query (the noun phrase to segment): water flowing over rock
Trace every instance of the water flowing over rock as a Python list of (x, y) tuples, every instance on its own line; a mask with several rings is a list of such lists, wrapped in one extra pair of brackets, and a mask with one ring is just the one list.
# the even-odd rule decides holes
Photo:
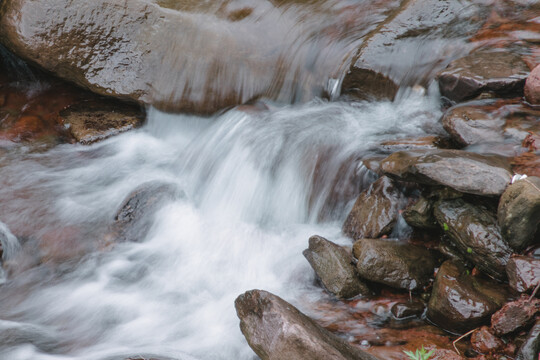
[(439, 83), (441, 94), (452, 100), (457, 102), (473, 98), (479, 95), (483, 92), (490, 92), (495, 93), (500, 96), (518, 96), (522, 94), (525, 81), (530, 70), (527, 65), (519, 55), (510, 52), (492, 51), (485, 50), (476, 52), (454, 61), (443, 71), (438, 76)]
[(524, 256), (513, 256), (508, 261), (506, 269), (510, 286), (515, 290), (519, 292), (525, 292), (533, 289), (540, 281), (540, 260)]
[(504, 158), (494, 155), (483, 155), (457, 150), (433, 150), (431, 151), (422, 151), (396, 152), (381, 162), (381, 169), (385, 174), (406, 181), (411, 181), (431, 185), (444, 185), (461, 192), (486, 196), (500, 196), (510, 182), (512, 175), (508, 163)]
[(340, 298), (350, 298), (358, 295), (362, 295), (366, 296), (370, 294), (369, 288), (359, 278), (352, 261), (352, 254), (344, 248), (329, 241), (319, 236), (312, 236), (309, 240), (309, 247), (303, 253), (326, 289)]
[(120, 102), (106, 101), (95, 101), (91, 102), (84, 102), (76, 104), (60, 112), (59, 115), (65, 127), (68, 127), (70, 132), (77, 141), (84, 144), (89, 144), (94, 142), (103, 140), (111, 136), (139, 127), (143, 124), (145, 115), (138, 107)]
[[(393, 99), (397, 92), (399, 85), (413, 85), (420, 80), (430, 79), (444, 64), (445, 58), (455, 52), (459, 52), (459, 43), (462, 47), (466, 45), (451, 40), (462, 34), (465, 29), (482, 25), (477, 21), (473, 23), (468, 21), (478, 10), (473, 2), (448, 0), (441, 1), (427, 0), (415, 0), (404, 2), (398, 9), (391, 11), (389, 16), (367, 35), (357, 53), (349, 71), (343, 80), (342, 93), (351, 94), (363, 99)], [(455, 27), (454, 22), (460, 19), (461, 27)], [(454, 46), (448, 46), (451, 42)]]
[(358, 259), (357, 268), (359, 274), (362, 278), (401, 289), (414, 290), (426, 284), (433, 273), (435, 265), (432, 254), (427, 249), (417, 246), (411, 245), (394, 240), (376, 239), (363, 239), (356, 241), (353, 247), (353, 254)]
[(529, 103), (539, 105), (540, 103), (540, 64), (533, 69), (527, 78), (524, 91), (525, 97)]
[(529, 332), (525, 341), (519, 350), (515, 360), (533, 360), (537, 357), (540, 352), (540, 320), (537, 320), (535, 324)]
[(517, 300), (506, 304), (491, 317), (491, 327), (496, 335), (500, 336), (508, 334), (517, 330), (531, 325), (535, 318), (535, 315), (540, 312), (540, 299), (534, 298), (529, 300), (529, 296), (525, 296)]
[(250, 346), (262, 360), (302, 360), (306, 359), (321, 360), (333, 359), (338, 360), (348, 359), (353, 360), (378, 360), (373, 356), (353, 347), (321, 327), (293, 306), (277, 296), (262, 290), (251, 290), (240, 296), (235, 300), (235, 305), (240, 322), (240, 327)]
[(506, 278), (506, 265), (512, 253), (511, 249), (502, 237), (494, 215), (485, 208), (481, 206), (476, 206), (466, 202), (460, 198), (455, 200), (437, 202), (434, 211), (435, 216), (441, 227), (447, 231), (448, 235), (460, 253), (462, 257), (475, 264), (479, 270), (496, 279), (503, 280)]
[(354, 239), (363, 238), (377, 238), (391, 232), (397, 220), (401, 194), (399, 190), (388, 177), (382, 177), (370, 186), (369, 188), (359, 195), (343, 226), (343, 233)]
[(494, 282), (472, 276), (467, 273), (462, 263), (455, 261), (446, 261), (440, 268), (435, 279), (432, 294), (428, 306), (427, 316), (430, 321), (447, 330), (455, 332), (465, 332), (474, 328), (489, 320), (489, 316), (496, 312), (506, 301), (509, 295), (504, 287)]
[(500, 225), (502, 234), (512, 248), (520, 250), (528, 246), (534, 241), (534, 237), (540, 222), (540, 178), (536, 177), (530, 177), (517, 181), (508, 187), (501, 197), (498, 209), (498, 221)]
[(452, 139), (462, 146), (466, 146), (486, 142), (500, 142), (503, 140), (502, 135), (502, 128), (505, 121), (494, 117), (487, 112), (473, 106), (457, 106), (448, 110), (444, 115), (442, 119), (443, 128), (452, 136)]

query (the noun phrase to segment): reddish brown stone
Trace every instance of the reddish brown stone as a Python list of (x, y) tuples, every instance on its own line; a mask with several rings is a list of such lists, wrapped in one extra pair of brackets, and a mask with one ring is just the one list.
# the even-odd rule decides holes
[(540, 63), (532, 71), (529, 75), (526, 81), (524, 92), (526, 100), (530, 103), (536, 105), (540, 104)]
[(491, 327), (496, 335), (501, 336), (512, 332), (529, 325), (534, 321), (535, 316), (540, 310), (540, 299), (534, 298), (530, 300), (525, 296), (518, 300), (506, 304), (491, 317)]
[(487, 326), (482, 326), (479, 330), (475, 331), (471, 336), (471, 343), (474, 350), (480, 353), (485, 354), (495, 353), (496, 352), (504, 347), (504, 342), (493, 334)]
[(523, 292), (531, 290), (537, 285), (540, 280), (540, 260), (524, 256), (515, 256), (510, 258), (507, 264), (506, 269), (509, 281), (509, 285), (515, 290), (519, 292)]

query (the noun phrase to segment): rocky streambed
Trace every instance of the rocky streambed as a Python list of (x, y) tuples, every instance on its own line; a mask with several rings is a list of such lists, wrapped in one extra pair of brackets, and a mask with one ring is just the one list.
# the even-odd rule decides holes
[[(540, 68), (538, 3), (523, 1), (387, 1), (359, 3), (353, 1), (224, 3), (220, 6), (192, 2), (116, 1), (78, 2), (6, 0), (0, 6), (0, 67), (0, 238), (3, 250), (0, 321), (0, 354), (7, 359), (250, 359), (255, 352), (261, 359), (405, 359), (404, 350), (433, 349), (432, 359), (536, 359), (540, 350), (540, 230)], [(155, 108), (193, 113), (218, 114), (207, 117), (165, 114)], [(199, 39), (207, 39), (198, 49), (191, 46)]]

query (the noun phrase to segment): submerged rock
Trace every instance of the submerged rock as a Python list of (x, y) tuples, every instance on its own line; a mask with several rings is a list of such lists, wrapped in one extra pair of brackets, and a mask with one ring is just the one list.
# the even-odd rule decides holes
[(461, 262), (449, 260), (443, 263), (436, 276), (431, 297), (428, 306), (427, 316), (430, 321), (447, 330), (454, 332), (464, 332), (472, 329), (488, 321), (490, 316), (503, 306), (509, 296), (508, 292), (504, 286), (488, 280), (469, 275)]
[(251, 290), (239, 296), (235, 301), (236, 312), (240, 320), (240, 328), (250, 346), (262, 360), (325, 360), (330, 359), (343, 360), (347, 359), (354, 360), (377, 360), (377, 358), (354, 347), (329, 332), (320, 326), (293, 306), (277, 296), (262, 290)]
[(529, 70), (528, 66), (519, 55), (510, 52), (492, 51), (484, 51), (475, 52), (462, 58), (456, 60), (438, 75), (439, 86), (442, 95), (456, 102), (474, 98), (484, 92), (489, 92), (497, 94), (499, 96), (518, 96), (523, 94), (523, 89)]
[(536, 177), (530, 177), (517, 181), (508, 187), (501, 197), (498, 208), (498, 221), (501, 227), (502, 234), (512, 248), (520, 250), (526, 247), (532, 243), (536, 232), (540, 223), (540, 178)]
[(80, 102), (60, 112), (59, 116), (65, 127), (67, 127), (76, 141), (85, 144), (89, 144), (141, 126), (144, 120), (145, 114), (139, 107), (119, 102), (107, 101)]
[(512, 253), (511, 249), (502, 237), (494, 215), (485, 208), (481, 206), (476, 206), (466, 202), (460, 198), (455, 200), (441, 201), (436, 203), (434, 210), (435, 216), (441, 227), (445, 230), (462, 257), (476, 265), (479, 270), (495, 279), (502, 280), (506, 279), (506, 265)]
[(524, 256), (514, 256), (509, 259), (506, 267), (506, 271), (508, 276), (509, 284), (513, 289), (519, 292), (524, 292), (532, 290), (540, 281), (540, 259), (536, 259)]
[(482, 354), (492, 354), (500, 351), (504, 346), (504, 342), (493, 334), (487, 326), (483, 326), (474, 332), (471, 336), (471, 343), (474, 350)]
[(460, 192), (486, 196), (500, 196), (511, 181), (512, 174), (508, 163), (504, 158), (494, 155), (482, 155), (459, 150), (431, 150), (429, 151), (410, 151), (396, 152), (382, 161), (380, 167), (385, 174), (407, 181), (411, 181), (429, 185), (442, 185), (450, 187)]
[(354, 239), (363, 238), (377, 238), (391, 232), (397, 220), (399, 205), (401, 198), (401, 193), (388, 177), (382, 177), (374, 183), (366, 190), (359, 195), (343, 226), (343, 233)]
[(536, 105), (540, 105), (540, 64), (533, 69), (527, 78), (524, 90), (525, 97), (528, 102)]
[(415, 316), (421, 316), (424, 311), (425, 307), (423, 303), (418, 301), (412, 302), (400, 302), (393, 305), (391, 309), (392, 315), (397, 319), (401, 319), (410, 317)]
[(353, 254), (358, 259), (357, 266), (358, 273), (363, 278), (375, 282), (401, 289), (414, 290), (422, 286), (428, 282), (433, 273), (435, 263), (430, 252), (425, 248), (404, 243), (395, 240), (373, 239), (362, 239), (355, 242), (353, 249)]
[(405, 221), (411, 226), (416, 228), (425, 229), (433, 229), (438, 228), (437, 222), (433, 214), (433, 207), (431, 202), (427, 199), (423, 197), (420, 197), (417, 202), (407, 208), (403, 211), (402, 215)]
[(497, 336), (502, 336), (528, 326), (534, 321), (535, 317), (540, 311), (540, 299), (534, 298), (529, 300), (528, 295), (515, 301), (510, 302), (506, 304), (491, 317), (491, 327)]
[(479, 143), (492, 142), (502, 142), (503, 138), (502, 134), (505, 121), (499, 118), (495, 118), (489, 113), (475, 106), (457, 106), (450, 109), (443, 115), (442, 120), (443, 127), (451, 136), (454, 141), (462, 146), (466, 146)]
[(516, 357), (516, 360), (535, 360), (540, 352), (540, 320), (539, 318), (529, 332), (525, 341), (520, 348)]
[(115, 222), (112, 228), (111, 233), (107, 235), (106, 243), (114, 242), (133, 241), (142, 241), (146, 236), (154, 220), (153, 216), (157, 210), (167, 202), (183, 197), (185, 195), (174, 184), (156, 181), (143, 184), (128, 195), (119, 209), (115, 216)]
[(309, 240), (309, 248), (304, 250), (303, 254), (307, 259), (325, 288), (339, 298), (350, 298), (358, 295), (362, 295), (366, 296), (370, 294), (369, 288), (359, 278), (352, 261), (352, 254), (342, 247), (331, 242), (320, 236), (312, 236)]

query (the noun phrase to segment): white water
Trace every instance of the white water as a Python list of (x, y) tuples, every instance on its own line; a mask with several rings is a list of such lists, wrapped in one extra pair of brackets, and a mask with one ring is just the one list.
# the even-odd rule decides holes
[[(380, 141), (410, 136), (421, 136), (438, 132), (438, 97), (409, 94), (394, 103), (350, 104), (315, 101), (305, 105), (277, 108), (254, 114), (232, 110), (213, 119), (163, 114), (151, 109), (146, 127), (91, 146), (63, 145), (41, 154), (10, 153), (0, 156), (0, 169), (2, 209), (0, 220), (17, 229), (32, 225), (27, 237), (39, 237), (60, 226), (80, 227), (87, 241), (94, 241), (102, 235), (125, 196), (139, 185), (151, 180), (159, 180), (178, 184), (187, 194), (186, 198), (163, 206), (156, 215), (152, 230), (142, 242), (121, 244), (111, 251), (90, 253), (77, 263), (32, 265), (11, 276), (0, 290), (0, 359), (19, 360), (86, 359), (90, 360), (121, 359), (125, 356), (152, 353), (177, 359), (251, 359), (255, 356), (240, 333), (233, 300), (244, 291), (256, 288), (268, 290), (301, 307), (300, 298), (315, 301), (322, 293), (313, 284), (313, 274), (302, 254), (311, 235), (318, 234), (340, 243), (350, 243), (340, 235), (340, 227), (346, 213), (339, 204), (326, 222), (317, 221), (343, 161), (355, 156), (368, 156)], [(324, 186), (315, 186), (312, 181), (318, 159), (326, 159), (321, 166)], [(363, 168), (353, 168), (362, 186), (371, 181)]]

